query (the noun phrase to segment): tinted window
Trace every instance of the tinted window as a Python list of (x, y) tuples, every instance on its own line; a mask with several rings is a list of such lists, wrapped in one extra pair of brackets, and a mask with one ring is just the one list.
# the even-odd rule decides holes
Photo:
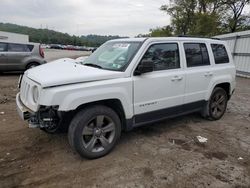
[(13, 44), (9, 43), (8, 47), (8, 51), (13, 52), (30, 52), (30, 47), (29, 49), (28, 45), (22, 44)]
[(185, 43), (184, 46), (186, 56), (187, 66), (188, 67), (202, 66), (206, 65), (210, 65), (210, 63), (207, 49), (205, 44), (201, 43)]
[(7, 44), (5, 43), (0, 43), (0, 52), (8, 51), (7, 50)]
[(32, 49), (33, 51), (34, 45), (27, 45), (28, 48), (31, 53)]
[(226, 50), (224, 45), (220, 44), (211, 44), (212, 49), (215, 61), (215, 64), (229, 63), (229, 58)]
[(154, 69), (155, 71), (160, 70), (164, 70), (171, 69), (180, 68), (179, 52), (178, 45), (178, 44), (173, 43), (170, 43), (166, 44), (156, 44), (151, 46), (144, 55), (142, 60), (146, 60), (153, 61), (154, 63)]

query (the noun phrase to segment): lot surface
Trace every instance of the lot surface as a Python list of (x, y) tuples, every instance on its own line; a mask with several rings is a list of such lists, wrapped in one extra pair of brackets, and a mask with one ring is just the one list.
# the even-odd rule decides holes
[[(240, 187), (245, 188), (250, 187), (250, 79), (237, 78), (237, 90), (228, 105), (228, 109), (224, 117), (218, 121), (208, 121), (201, 118), (198, 113), (173, 119), (136, 129), (131, 132), (123, 133), (118, 145), (109, 155), (97, 160), (88, 160), (80, 158), (77, 154), (72, 151), (68, 143), (66, 134), (50, 135), (38, 129), (27, 129), (27, 124), (18, 117), (15, 107), (15, 96), (18, 91), (17, 86), (18, 75), (6, 74), (0, 77), (0, 183), (0, 187), (151, 187), (186, 187), (190, 188), (197, 187)], [(208, 138), (207, 144), (201, 144), (194, 138), (199, 135)]]
[(47, 62), (60, 58), (68, 57), (71, 58), (76, 58), (80, 56), (85, 56), (91, 53), (92, 52), (80, 51), (75, 51), (65, 50), (49, 49), (44, 49), (45, 53), (45, 58)]

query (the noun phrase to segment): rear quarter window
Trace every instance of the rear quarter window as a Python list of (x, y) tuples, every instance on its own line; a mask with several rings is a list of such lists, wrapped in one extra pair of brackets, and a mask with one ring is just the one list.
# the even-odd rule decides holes
[(8, 46), (8, 51), (11, 52), (31, 52), (33, 48), (33, 45), (21, 44), (17, 44), (9, 43)]
[(222, 44), (211, 44), (211, 47), (213, 52), (215, 63), (216, 64), (218, 64), (229, 63), (229, 59), (225, 46)]

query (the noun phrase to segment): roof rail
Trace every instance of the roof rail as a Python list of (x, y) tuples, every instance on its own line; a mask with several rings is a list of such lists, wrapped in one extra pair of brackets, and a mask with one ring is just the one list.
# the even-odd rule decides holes
[(177, 35), (177, 37), (181, 37), (192, 38), (201, 38), (208, 39), (221, 40), (219, 38), (211, 37), (212, 38), (209, 37), (199, 36), (185, 35)]

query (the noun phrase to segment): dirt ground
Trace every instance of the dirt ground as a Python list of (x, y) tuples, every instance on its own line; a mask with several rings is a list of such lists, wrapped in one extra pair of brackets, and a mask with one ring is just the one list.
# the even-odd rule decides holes
[[(225, 115), (220, 121), (209, 121), (202, 119), (197, 113), (138, 128), (130, 132), (123, 133), (119, 143), (109, 155), (96, 160), (81, 159), (78, 154), (74, 153), (69, 146), (66, 134), (49, 135), (38, 129), (28, 129), (26, 123), (19, 118), (16, 111), (15, 96), (18, 91), (17, 86), (18, 75), (7, 74), (0, 76), (0, 187), (132, 187), (174, 187), (187, 188), (202, 187), (245, 188), (250, 187), (250, 79), (237, 78), (237, 91), (230, 101)], [(206, 144), (197, 143), (196, 136), (202, 136), (208, 139)]]

